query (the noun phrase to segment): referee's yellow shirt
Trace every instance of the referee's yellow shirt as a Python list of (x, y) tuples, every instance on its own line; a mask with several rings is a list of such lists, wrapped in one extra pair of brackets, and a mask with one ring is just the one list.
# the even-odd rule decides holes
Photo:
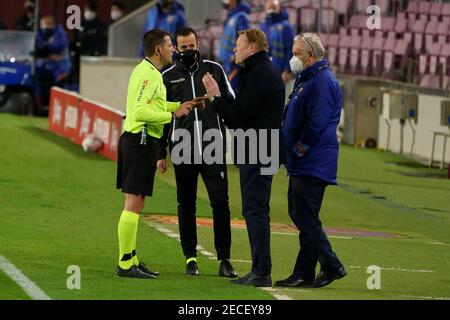
[(163, 133), (164, 124), (170, 123), (172, 119), (172, 113), (180, 107), (180, 102), (166, 102), (166, 90), (161, 73), (149, 60), (144, 59), (140, 64), (136, 66), (132, 73), (129, 81), (127, 97), (126, 116), (124, 130), (133, 133), (140, 133), (144, 124), (147, 124), (147, 130), (148, 134), (158, 139), (162, 137)]

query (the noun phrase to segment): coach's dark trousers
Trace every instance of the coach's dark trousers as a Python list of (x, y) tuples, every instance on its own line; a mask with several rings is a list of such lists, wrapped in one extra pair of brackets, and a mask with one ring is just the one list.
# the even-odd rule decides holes
[(330, 243), (322, 227), (321, 221), (319, 219), (319, 214), (325, 191), (327, 184), (321, 180), (313, 177), (291, 177), (289, 182), (288, 203), (289, 215), (294, 223), (300, 231), (300, 250), (295, 265), (293, 274), (306, 280), (314, 280), (317, 261), (319, 261), (322, 268), (330, 272), (334, 272), (343, 266), (333, 251)]
[(272, 182), (272, 176), (265, 176), (261, 175), (261, 166), (257, 165), (240, 165), (240, 182), (241, 190), (243, 215), (246, 222), (251, 251), (252, 263), (252, 273), (261, 276), (267, 276), (271, 274), (270, 231), (270, 198)]
[(213, 215), (214, 241), (218, 260), (226, 260), (230, 259), (231, 238), (230, 215), (228, 191), (227, 169), (225, 165), (183, 165), (174, 165), (177, 187), (178, 215), (181, 245), (186, 258), (197, 257), (196, 206), (198, 176), (201, 175), (207, 190), (209, 197)]

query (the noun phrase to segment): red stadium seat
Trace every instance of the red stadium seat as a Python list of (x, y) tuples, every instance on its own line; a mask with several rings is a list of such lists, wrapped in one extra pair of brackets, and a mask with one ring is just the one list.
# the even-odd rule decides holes
[(439, 80), (439, 76), (436, 75), (426, 74), (423, 78), (420, 83), (421, 86), (433, 88), (439, 88), (440, 86)]
[(347, 36), (346, 36), (339, 39), (339, 68), (340, 72), (344, 72), (346, 71), (349, 58), (349, 53), (351, 42), (351, 37)]
[(382, 38), (374, 38), (372, 48), (373, 52), (372, 53), (372, 68), (375, 74), (375, 75), (379, 74), (382, 66), (383, 60), (383, 55), (384, 41), (386, 41)]
[(363, 38), (361, 45), (361, 70), (363, 74), (368, 75), (369, 73), (369, 69), (372, 50), (372, 47), (374, 39), (369, 37), (363, 37), (362, 40)]
[(449, 30), (450, 28), (450, 24), (447, 22), (440, 22), (437, 28), (438, 42), (442, 44), (446, 43), (448, 39)]
[(362, 40), (361, 37), (352, 37), (350, 43), (350, 69), (352, 73), (356, 73), (359, 66), (360, 54)]
[(340, 38), (338, 34), (330, 34), (328, 37), (327, 41), (328, 51), (328, 59), (331, 66), (337, 65), (336, 64), (337, 56), (337, 51), (339, 40)]
[(322, 12), (322, 30), (325, 32), (329, 32), (327, 33), (333, 32), (337, 29), (338, 19), (336, 11), (332, 8), (328, 7), (329, 8), (324, 8)]
[(367, 9), (371, 4), (371, 0), (355, 0), (355, 2), (356, 12), (364, 14), (366, 13)]
[(317, 16), (317, 10), (311, 7), (302, 7), (300, 11), (300, 24), (301, 30), (302, 32), (306, 32), (313, 31), (314, 30), (316, 26)]

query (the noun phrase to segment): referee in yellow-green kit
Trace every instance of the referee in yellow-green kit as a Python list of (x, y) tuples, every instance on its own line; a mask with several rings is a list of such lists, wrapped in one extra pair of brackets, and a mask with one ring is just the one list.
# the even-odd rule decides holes
[(151, 30), (144, 35), (143, 44), (146, 57), (133, 71), (129, 81), (124, 132), (119, 141), (117, 177), (117, 188), (122, 190), (125, 195), (125, 206), (119, 221), (118, 230), (120, 252), (117, 276), (124, 277), (154, 279), (160, 274), (150, 270), (144, 263), (139, 262), (136, 252), (136, 240), (139, 216), (144, 206), (146, 196), (152, 197), (154, 180), (158, 155), (158, 140), (162, 137), (164, 124), (170, 123), (172, 119), (187, 116), (196, 105), (203, 107), (203, 101), (197, 100), (183, 103), (166, 101), (166, 90), (160, 70), (171, 63), (174, 50), (169, 34), (161, 30)]

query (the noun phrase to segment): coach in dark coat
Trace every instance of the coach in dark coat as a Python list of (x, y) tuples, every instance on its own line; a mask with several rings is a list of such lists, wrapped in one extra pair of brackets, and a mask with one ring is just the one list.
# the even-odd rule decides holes
[[(232, 281), (237, 284), (261, 287), (271, 287), (270, 223), (269, 208), (272, 179), (279, 166), (279, 156), (278, 152), (279, 142), (279, 135), (285, 98), (284, 85), (279, 72), (269, 58), (267, 38), (262, 31), (249, 29), (239, 32), (239, 37), (234, 50), (237, 63), (243, 66), (235, 101), (220, 96), (220, 91), (217, 84), (210, 75), (205, 75), (204, 82), (208, 96), (213, 102), (211, 106), (224, 120), (227, 126), (232, 129), (242, 129), (243, 133), (257, 132), (254, 143), (246, 142), (245, 148), (238, 148), (234, 153), (235, 163), (239, 164), (242, 201), (242, 210), (247, 226), (251, 248), (252, 266), (251, 272), (242, 278)], [(275, 171), (270, 172), (262, 159), (256, 156), (257, 161), (251, 161), (252, 156), (258, 155), (262, 151), (254, 147), (262, 144), (266, 144), (275, 163), (270, 165)], [(259, 129), (267, 130), (268, 136), (264, 137)], [(242, 155), (245, 161), (238, 160)]]

